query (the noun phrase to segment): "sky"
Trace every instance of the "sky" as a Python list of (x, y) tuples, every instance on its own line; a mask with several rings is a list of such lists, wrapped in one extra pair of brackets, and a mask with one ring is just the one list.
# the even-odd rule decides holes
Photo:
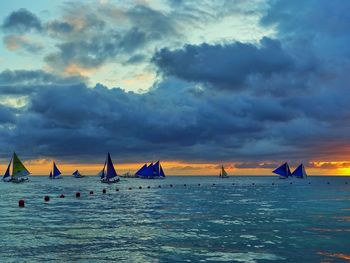
[(205, 175), (218, 174), (221, 163), (225, 165), (230, 174), (272, 175), (270, 171), (287, 160), (293, 168), (304, 162), (308, 173), (318, 175), (350, 175), (350, 91), (349, 87), (350, 51), (350, 2), (341, 0), (252, 0), (189, 1), (175, 0), (137, 0), (131, 1), (101, 0), (74, 1), (42, 0), (28, 1), (14, 0), (0, 3), (0, 172), (4, 170), (14, 150), (34, 174), (47, 174), (53, 159), (59, 163), (63, 172), (69, 173), (76, 167), (89, 174), (94, 174), (102, 167), (107, 151), (111, 152), (118, 172), (134, 171), (145, 162), (161, 160), (167, 174), (182, 175)]

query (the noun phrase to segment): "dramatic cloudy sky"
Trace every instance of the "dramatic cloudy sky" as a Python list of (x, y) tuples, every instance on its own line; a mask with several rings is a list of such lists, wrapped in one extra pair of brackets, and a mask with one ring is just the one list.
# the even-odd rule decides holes
[(226, 164), (235, 173), (267, 173), (280, 162), (288, 161), (293, 165), (303, 161), (314, 173), (326, 173), (321, 170), (348, 174), (350, 165), (350, 48), (350, 2), (342, 0), (300, 0), (295, 1), (263, 0), (247, 1), (243, 0), (199, 1), (166, 0), (100, 1), (73, 1), (43, 0), (27, 1), (14, 0), (0, 4), (0, 163), (8, 161), (10, 153), (15, 150), (33, 166), (55, 158), (63, 164), (102, 163), (106, 152), (110, 151), (117, 162), (131, 165), (127, 170), (149, 160), (164, 160), (170, 173), (213, 173), (220, 163)]

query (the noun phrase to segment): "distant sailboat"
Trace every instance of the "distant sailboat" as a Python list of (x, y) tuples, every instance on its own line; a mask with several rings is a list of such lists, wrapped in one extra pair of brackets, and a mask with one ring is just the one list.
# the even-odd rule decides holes
[(110, 153), (108, 153), (107, 158), (106, 160), (103, 168), (98, 175), (101, 179), (101, 182), (104, 183), (116, 183), (120, 181), (120, 179), (115, 170), (113, 163), (111, 159)]
[(53, 164), (53, 168), (51, 172), (50, 170), (50, 173), (49, 178), (52, 179), (62, 179), (61, 173), (59, 169), (57, 167), (54, 161)]
[(145, 164), (136, 172), (136, 174), (139, 178), (146, 179), (163, 179), (165, 178), (165, 174), (162, 167), (160, 163), (160, 161), (157, 161), (154, 165), (153, 162), (149, 165)]
[(302, 179), (307, 177), (307, 175), (303, 164), (300, 164), (293, 172), (291, 175), (293, 177), (299, 178)]
[(85, 177), (85, 176), (81, 174), (81, 173), (77, 170), (72, 173), (72, 174), (74, 178), (81, 178)]
[[(19, 159), (15, 152), (14, 154), (13, 152), (13, 156), (9, 164), (3, 177), (3, 181), (7, 182), (20, 183), (28, 180), (28, 176), (30, 173)], [(12, 175), (10, 170), (11, 168), (11, 162), (12, 164)]]
[(287, 162), (285, 163), (273, 171), (272, 172), (278, 175), (279, 175), (280, 180), (281, 179), (285, 179), (291, 176), (291, 174), (289, 166)]
[(221, 170), (219, 176), (221, 178), (228, 178), (229, 177), (222, 164)]

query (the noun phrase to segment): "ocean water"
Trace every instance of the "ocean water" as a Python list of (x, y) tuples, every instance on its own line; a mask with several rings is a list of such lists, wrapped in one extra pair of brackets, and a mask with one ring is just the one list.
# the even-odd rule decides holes
[[(50, 180), (45, 177), (31, 177), (31, 181), (23, 184), (0, 183), (0, 262), (183, 262), (350, 262), (350, 178), (342, 177), (310, 177), (305, 180), (280, 180), (274, 177), (232, 177), (225, 179), (210, 177), (168, 177), (164, 180), (123, 179), (120, 183), (112, 185), (101, 184), (96, 177), (77, 179), (68, 177), (61, 180)], [(25, 199), (25, 208), (18, 208), (18, 199)], [(50, 196), (50, 202), (44, 203), (44, 195)], [(78, 190), (81, 194), (80, 198), (74, 197)], [(62, 199), (57, 197), (62, 193), (66, 196)], [(107, 190), (106, 194), (101, 193), (103, 188)], [(89, 191), (94, 191), (94, 195), (89, 195)]]

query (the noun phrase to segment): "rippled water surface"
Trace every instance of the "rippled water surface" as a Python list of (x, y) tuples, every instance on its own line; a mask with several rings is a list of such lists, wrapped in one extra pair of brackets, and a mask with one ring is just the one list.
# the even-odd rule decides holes
[[(210, 177), (169, 177), (164, 180), (123, 179), (120, 183), (112, 185), (101, 184), (93, 177), (79, 179), (67, 178), (60, 180), (49, 180), (45, 177), (31, 177), (31, 181), (23, 184), (0, 183), (0, 262), (106, 262), (115, 261), (138, 262), (350, 262), (350, 178), (342, 177), (311, 177), (306, 180), (281, 180), (271, 177), (232, 177), (225, 179)], [(18, 208), (18, 199), (25, 199), (25, 208)], [(44, 203), (44, 195), (50, 196), (50, 202)], [(78, 190), (81, 194), (80, 199), (74, 196)], [(62, 193), (66, 196), (62, 199), (57, 198)], [(107, 194), (102, 193), (103, 188), (107, 188)], [(89, 191), (94, 191), (94, 195), (89, 195)]]

